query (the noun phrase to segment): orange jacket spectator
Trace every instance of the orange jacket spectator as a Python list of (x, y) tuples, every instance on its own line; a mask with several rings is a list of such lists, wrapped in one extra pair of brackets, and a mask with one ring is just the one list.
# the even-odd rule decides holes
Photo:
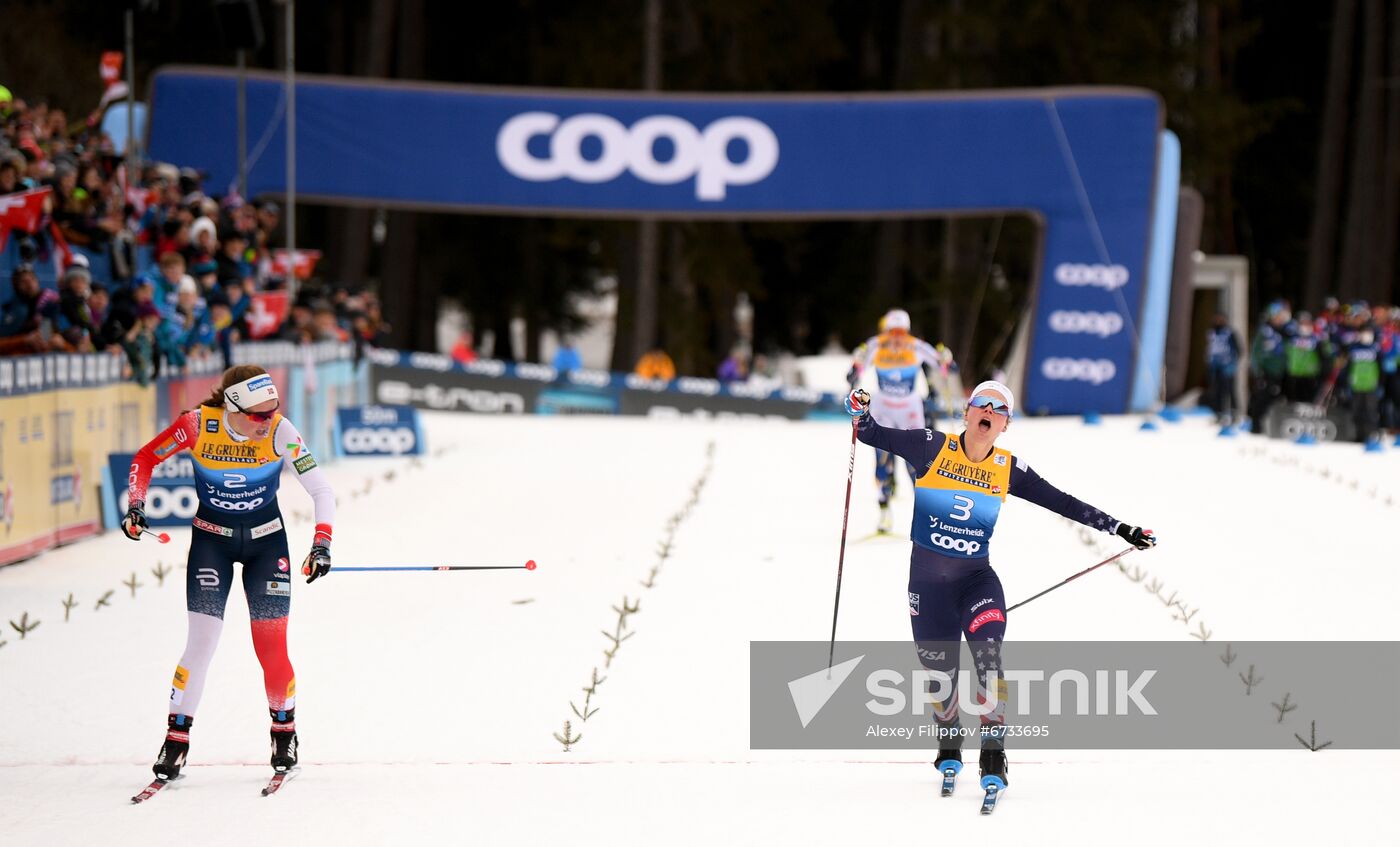
[(649, 351), (640, 358), (634, 369), (634, 374), (648, 379), (673, 380), (676, 376), (676, 371), (674, 363), (667, 353), (657, 347)]

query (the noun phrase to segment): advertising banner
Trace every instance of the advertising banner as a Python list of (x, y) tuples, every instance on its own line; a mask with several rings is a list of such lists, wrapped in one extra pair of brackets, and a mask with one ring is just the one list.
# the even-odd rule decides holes
[[(152, 527), (173, 526), (188, 526), (199, 506), (192, 457), (187, 450), (176, 455), (156, 466), (153, 470), (147, 493), (145, 511), (148, 522)], [(109, 471), (112, 484), (110, 491), (112, 512), (119, 520), (128, 507), (127, 487), (130, 469), (134, 453), (116, 453), (109, 456)]]
[(371, 406), (339, 408), (336, 413), (336, 427), (335, 442), (339, 456), (377, 456), (420, 455), (424, 453), (424, 443), (416, 409), (410, 406)]
[(154, 416), (156, 389), (122, 381), (122, 357), (92, 354), (24, 357), (0, 359), (0, 564), (11, 563), (101, 530), (100, 484), (109, 452), (136, 449), (148, 435)]
[[(1030, 346), (1020, 406), (1033, 413), (1126, 412), (1141, 339), (1162, 343), (1143, 320), (1165, 321), (1165, 312), (1143, 313), (1154, 215), (1158, 198), (1178, 186), (1159, 156), (1164, 108), (1155, 92), (1125, 87), (1054, 88), (931, 93), (676, 95), (434, 85), (303, 75), (298, 79), (298, 193), (321, 202), (532, 214), (805, 219), (1007, 213), (1030, 214), (1043, 225)], [(214, 184), (228, 184), (237, 172), (234, 72), (175, 66), (154, 75), (150, 147), (154, 157), (202, 168)], [(248, 174), (250, 194), (283, 192), (287, 178), (279, 127), (283, 80), (277, 73), (249, 73), (247, 81), (247, 123), (255, 133), (266, 127), (273, 141)], [(403, 138), (452, 139), (437, 155), (383, 156)]]
[(619, 414), (661, 417), (752, 417), (795, 420), (844, 417), (838, 397), (801, 387), (757, 388), (740, 383), (723, 384), (717, 380), (685, 377), (670, 381), (647, 379), (634, 375), (580, 369), (563, 375), (550, 366), (482, 359), (462, 364), (440, 354), (371, 351), (373, 396), (377, 403), (440, 411), (463, 411), (492, 414)]

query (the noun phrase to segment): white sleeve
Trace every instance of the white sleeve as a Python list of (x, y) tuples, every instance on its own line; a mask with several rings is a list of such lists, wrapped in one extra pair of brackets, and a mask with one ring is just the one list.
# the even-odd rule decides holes
[(328, 544), (336, 510), (335, 495), (328, 481), (296, 428), (287, 418), (282, 417), (275, 435), (275, 448), (290, 462), (299, 482), (313, 500), (317, 540), (323, 535)]
[(879, 345), (879, 336), (873, 336), (859, 346), (853, 353), (856, 362), (862, 371), (868, 368), (875, 355)]
[(945, 363), (936, 348), (928, 342), (922, 339), (917, 339), (915, 345), (917, 353), (922, 364), (935, 368), (939, 368), (944, 367)]

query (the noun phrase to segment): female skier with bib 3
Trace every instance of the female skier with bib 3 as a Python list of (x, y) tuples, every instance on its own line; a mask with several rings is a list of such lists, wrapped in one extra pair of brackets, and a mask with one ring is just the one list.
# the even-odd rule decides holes
[[(1002, 504), (1010, 493), (1091, 528), (1119, 536), (1141, 550), (1157, 544), (1151, 531), (1128, 525), (1054, 487), (1011, 452), (995, 446), (996, 439), (1009, 428), (1015, 400), (1008, 386), (989, 380), (976, 386), (964, 411), (965, 430), (955, 437), (929, 429), (892, 429), (879, 425), (869, 413), (870, 396), (857, 388), (846, 397), (846, 410), (855, 420), (858, 440), (909, 461), (917, 475), (908, 592), (913, 635), (923, 666), (956, 682), (960, 650), (956, 648), (963, 636), (978, 650), (979, 697), (988, 697), (987, 681), (993, 673), (997, 677), (996, 708), (980, 717), (982, 787), (1004, 788), (1008, 782), (1004, 742), (1005, 680), (1001, 672), (1001, 647), (1007, 623), (1002, 585), (989, 560), (989, 546)], [(956, 685), (948, 698), (933, 705), (941, 742), (937, 766), (948, 780), (961, 768), (961, 737)]]

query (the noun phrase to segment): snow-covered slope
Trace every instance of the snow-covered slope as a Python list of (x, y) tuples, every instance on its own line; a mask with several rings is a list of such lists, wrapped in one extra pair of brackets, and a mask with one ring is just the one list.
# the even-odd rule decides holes
[[(750, 640), (827, 638), (850, 433), (844, 424), (426, 416), (430, 457), (343, 462), (328, 469), (341, 499), (334, 554), (337, 564), (540, 564), (536, 572), (338, 573), (312, 586), (296, 583), (290, 632), (304, 773), (274, 799), (257, 796), (267, 771), (267, 718), (243, 600), (236, 591), (193, 734), (189, 777), (146, 805), (130, 807), (161, 741), (170, 675), (184, 643), (184, 529), (168, 547), (107, 534), (0, 571), (0, 618), (43, 621), (23, 642), (7, 625), (0, 655), (0, 835), (7, 844), (130, 843), (171, 838), (221, 845), (268, 837), (299, 844), (460, 843), (826, 843), (993, 835), (1067, 844), (1381, 839), (1398, 831), (1383, 802), (1400, 788), (1400, 753), (1012, 751), (1013, 786), (993, 819), (977, 816), (974, 780), (944, 801), (922, 753), (749, 751), (747, 702)], [(1200, 420), (1143, 433), (1126, 417), (1089, 428), (1076, 420), (1016, 420), (1002, 442), (1054, 483), (1122, 519), (1156, 529), (1162, 546), (1128, 560), (1198, 611), (1187, 624), (1125, 574), (1108, 567), (1013, 614), (1012, 639), (1190, 640), (1203, 624), (1215, 639), (1391, 639), (1400, 634), (1391, 614), (1349, 615), (1342, 631), (1333, 611), (1400, 594), (1389, 529), (1400, 515), (1400, 454), (1366, 455), (1353, 445), (1306, 448), (1249, 438), (1221, 439)], [(1117, 541), (1090, 546), (1061, 519), (1013, 498), (1002, 512), (992, 556), (1013, 603), (1116, 551)], [(907, 639), (907, 545), (878, 539), (848, 547), (839, 631), (843, 638)], [(851, 516), (853, 538), (876, 523), (871, 450), (861, 447)], [(296, 558), (310, 541), (309, 502), (295, 484), (282, 487)], [(636, 606), (609, 668), (604, 657), (622, 605)], [(664, 560), (657, 552), (671, 520), (695, 496)], [(1270, 668), (1276, 681), (1306, 683), (1306, 668)], [(581, 738), (567, 754), (555, 738), (566, 722)], [(595, 667), (598, 673), (587, 723), (578, 718)], [(912, 501), (905, 483), (895, 506), (906, 526)], [(176, 567), (160, 586), (150, 570), (161, 562)], [(60, 601), (71, 592), (78, 602), (66, 624)]]

